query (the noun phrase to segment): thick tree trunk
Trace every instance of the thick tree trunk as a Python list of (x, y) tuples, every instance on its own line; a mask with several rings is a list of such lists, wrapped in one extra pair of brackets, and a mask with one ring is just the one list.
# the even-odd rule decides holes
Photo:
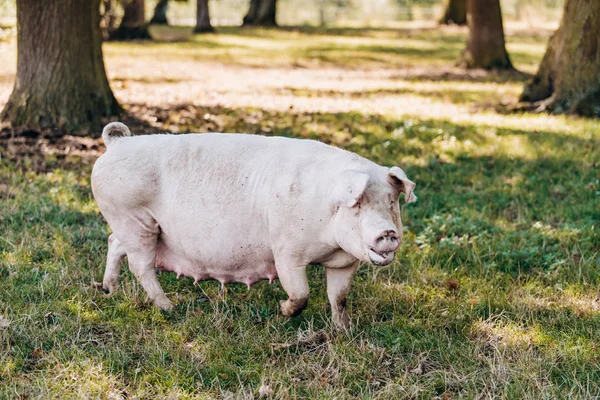
[(156, 5), (154, 11), (152, 19), (150, 20), (150, 24), (157, 24), (168, 25), (167, 15), (168, 7), (168, 0), (159, 0)]
[(567, 0), (560, 27), (549, 40), (548, 47), (535, 77), (525, 87), (520, 100), (524, 102), (538, 103), (538, 111), (548, 110), (557, 113), (575, 113), (586, 116), (593, 116), (600, 117), (600, 2), (596, 0)]
[(512, 65), (505, 47), (505, 41), (503, 29), (501, 9), (499, 0), (491, 0), (487, 1), (475, 0), (467, 0), (469, 23), (470, 30), (467, 45), (458, 63), (459, 66), (470, 68), (497, 69), (512, 69)]
[(243, 26), (249, 26), (253, 25), (260, 26), (276, 26), (276, 6), (277, 0), (251, 0), (249, 10), (243, 21)]
[(444, 15), (442, 17), (439, 22), (440, 24), (444, 24), (448, 25), (452, 24), (461, 25), (467, 25), (467, 0), (448, 0)]
[[(121, 110), (109, 86), (104, 66), (101, 43), (99, 0), (58, 0), (42, 2), (38, 0), (17, 0), (17, 71), (14, 89), (1, 115), (2, 119), (11, 123), (13, 129), (55, 129), (59, 132), (69, 132), (82, 135), (90, 131), (100, 131), (103, 117), (120, 115)], [(69, 10), (69, 17), (65, 18), (65, 10)]]
[(209, 6), (209, 0), (197, 0), (197, 21), (196, 26), (194, 30), (195, 33), (201, 33), (214, 32), (214, 28), (212, 26), (210, 21)]
[(124, 8), (124, 16), (118, 29), (111, 33), (110, 39), (113, 40), (151, 39), (151, 38), (148, 32), (147, 26), (145, 22), (145, 0), (121, 0)]

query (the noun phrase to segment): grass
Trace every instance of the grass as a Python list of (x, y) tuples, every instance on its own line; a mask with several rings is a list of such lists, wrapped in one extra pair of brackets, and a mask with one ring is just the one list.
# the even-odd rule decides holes
[[(313, 138), (348, 149), (385, 165), (400, 165), (417, 184), (418, 203), (402, 206), (405, 239), (396, 261), (389, 267), (362, 266), (354, 282), (349, 301), (353, 330), (340, 334), (331, 329), (322, 268), (310, 267), (311, 299), (307, 311), (290, 321), (279, 314), (278, 301), (286, 297), (279, 284), (260, 283), (248, 291), (241, 285), (229, 285), (225, 293), (216, 282), (193, 283), (170, 274), (159, 275), (164, 289), (177, 305), (175, 313), (165, 314), (152, 307), (128, 270), (124, 268), (118, 293), (107, 300), (93, 284), (101, 279), (109, 230), (94, 204), (88, 178), (99, 144), (90, 140), (35, 146), (4, 140), (0, 153), (0, 398), (253, 398), (268, 385), (275, 398), (594, 398), (600, 396), (600, 122), (571, 117), (497, 113), (493, 105), (519, 95), (521, 78), (490, 74), (468, 74), (452, 69), (451, 62), (460, 51), (465, 32), (422, 31), (412, 36), (388, 30), (226, 30), (221, 35), (193, 36), (190, 42), (171, 44), (107, 44), (107, 66), (116, 95), (125, 103), (136, 131), (226, 131)], [(508, 36), (509, 45), (526, 52), (517, 66), (534, 65), (543, 53), (545, 37)], [(178, 98), (179, 104), (164, 102), (166, 93)], [(0, 81), (0, 93), (7, 93), (5, 81)], [(0, 76), (14, 74), (7, 65)]]

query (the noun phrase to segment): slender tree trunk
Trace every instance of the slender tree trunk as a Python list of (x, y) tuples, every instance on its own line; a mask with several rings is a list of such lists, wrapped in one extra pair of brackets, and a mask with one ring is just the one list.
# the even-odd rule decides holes
[[(14, 89), (1, 115), (1, 119), (10, 122), (14, 129), (53, 129), (57, 132), (67, 132), (84, 135), (91, 131), (100, 131), (103, 117), (120, 115), (121, 110), (109, 86), (104, 66), (101, 43), (99, 0), (58, 0), (42, 2), (38, 0), (17, 0), (17, 71)], [(69, 17), (64, 16), (67, 9)]]
[(575, 113), (586, 116), (593, 116), (600, 117), (600, 2), (596, 0), (567, 0), (560, 27), (550, 39), (546, 51), (536, 75), (525, 87), (520, 100), (526, 102), (538, 103), (538, 111), (548, 110), (557, 113)]
[(249, 10), (243, 21), (243, 26), (249, 26), (253, 25), (262, 26), (276, 26), (276, 6), (277, 0), (251, 0)]
[(124, 11), (124, 16), (118, 29), (110, 34), (110, 39), (113, 40), (151, 39), (145, 21), (145, 0), (122, 0)]
[(210, 21), (209, 6), (209, 0), (197, 0), (197, 22), (196, 26), (194, 30), (195, 33), (201, 33), (214, 32), (214, 28), (212, 26)]
[(458, 62), (459, 66), (470, 68), (497, 69), (513, 69), (512, 65), (505, 47), (505, 41), (503, 29), (501, 9), (499, 0), (467, 0), (470, 31), (467, 46)]
[(442, 17), (439, 23), (448, 25), (450, 24), (463, 25), (467, 25), (467, 0), (448, 0), (444, 15)]
[(168, 7), (168, 0), (159, 0), (156, 5), (154, 9), (153, 17), (150, 21), (150, 24), (157, 24), (168, 25), (167, 15)]
[(259, 4), (260, 6), (260, 0), (251, 0), (250, 3), (249, 9), (247, 13), (243, 19), (243, 26), (245, 26), (254, 25), (258, 14)]

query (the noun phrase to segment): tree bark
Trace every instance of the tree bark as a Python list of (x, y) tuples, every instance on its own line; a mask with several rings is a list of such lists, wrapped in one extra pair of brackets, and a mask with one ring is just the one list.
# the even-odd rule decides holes
[[(91, 131), (99, 132), (102, 124), (101, 118), (119, 115), (122, 111), (109, 86), (104, 66), (101, 43), (99, 0), (58, 0), (41, 2), (37, 0), (17, 0), (17, 71), (14, 89), (1, 115), (1, 119), (10, 122), (14, 130), (27, 129), (54, 129), (58, 134), (67, 132), (82, 136)], [(69, 17), (65, 18), (65, 10), (69, 10)]]
[(145, 0), (121, 0), (124, 8), (124, 16), (118, 29), (111, 33), (110, 38), (112, 40), (150, 39), (151, 38), (148, 32), (147, 26), (145, 22)]
[(277, 0), (261, 0), (261, 6), (259, 9), (256, 24), (262, 26), (276, 26), (276, 6)]
[(525, 87), (520, 99), (524, 102), (538, 103), (538, 111), (551, 111), (557, 113), (574, 113), (586, 116), (600, 117), (600, 3), (596, 0), (567, 0), (560, 26), (550, 39), (546, 51), (536, 75)]
[(469, 36), (467, 45), (457, 65), (467, 68), (500, 69), (513, 69), (512, 65), (505, 47), (505, 41), (503, 29), (501, 9), (499, 0), (491, 0), (487, 1), (475, 0), (467, 0), (467, 5), (469, 21)]
[(254, 25), (255, 22), (258, 14), (259, 4), (260, 6), (260, 0), (251, 0), (250, 3), (249, 9), (247, 13), (244, 17), (242, 26), (245, 26)]
[(168, 9), (168, 0), (159, 0), (156, 5), (154, 11), (152, 19), (150, 20), (150, 24), (157, 24), (168, 25), (167, 13)]
[(212, 26), (210, 21), (209, 6), (209, 0), (197, 0), (197, 23), (193, 33), (201, 33), (214, 32), (214, 28)]
[(467, 25), (467, 0), (448, 0), (444, 15), (438, 23), (448, 25), (452, 24), (461, 25)]
[(251, 0), (249, 10), (243, 21), (243, 26), (250, 26), (254, 25), (259, 26), (276, 26), (276, 6), (277, 0)]

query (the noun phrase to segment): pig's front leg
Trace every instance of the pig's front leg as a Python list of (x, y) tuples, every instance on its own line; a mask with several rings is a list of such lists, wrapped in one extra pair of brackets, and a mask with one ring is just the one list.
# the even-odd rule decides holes
[(287, 317), (293, 317), (299, 315), (306, 307), (308, 303), (309, 293), (309, 287), (306, 272), (306, 265), (303, 265), (292, 259), (281, 259), (276, 262), (276, 267), (279, 279), (288, 296), (288, 300), (280, 301), (282, 314)]
[(359, 265), (359, 262), (355, 262), (349, 266), (341, 268), (326, 268), (328, 298), (332, 309), (332, 321), (336, 328), (344, 330), (348, 328), (350, 324), (349, 318), (346, 309), (346, 301), (353, 277)]

